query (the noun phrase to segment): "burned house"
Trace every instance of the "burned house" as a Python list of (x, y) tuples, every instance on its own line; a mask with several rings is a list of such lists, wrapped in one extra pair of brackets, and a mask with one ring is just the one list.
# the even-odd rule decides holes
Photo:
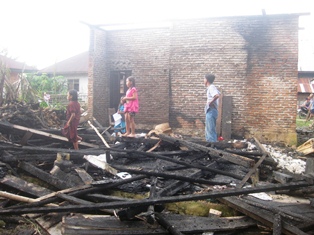
[(175, 20), (152, 26), (135, 25), (131, 28), (118, 29), (107, 25), (90, 26), (90, 40), (89, 94), (88, 101), (92, 115), (103, 124), (108, 123), (108, 108), (117, 107), (119, 99), (126, 92), (125, 81), (127, 76), (132, 75), (136, 77), (136, 86), (139, 93), (140, 111), (136, 118), (137, 127), (146, 127), (151, 128), (158, 123), (169, 122), (172, 128), (195, 135), (203, 136), (204, 128), (204, 115), (203, 110), (205, 95), (205, 89), (203, 83), (204, 74), (211, 72), (216, 75), (215, 83), (227, 101), (222, 100), (224, 110), (221, 121), (222, 125), (229, 125), (231, 135), (241, 137), (255, 136), (264, 141), (278, 141), (296, 145), (297, 138), (295, 121), (297, 105), (298, 51), (298, 23), (300, 14), (244, 16), (181, 20)]

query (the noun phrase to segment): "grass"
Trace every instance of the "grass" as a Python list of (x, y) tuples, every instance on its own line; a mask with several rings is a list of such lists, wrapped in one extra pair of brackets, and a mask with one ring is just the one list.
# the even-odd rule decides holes
[(296, 124), (297, 128), (308, 127), (313, 123), (313, 120), (308, 121), (307, 122), (305, 118), (299, 119), (301, 118), (297, 117), (296, 122)]

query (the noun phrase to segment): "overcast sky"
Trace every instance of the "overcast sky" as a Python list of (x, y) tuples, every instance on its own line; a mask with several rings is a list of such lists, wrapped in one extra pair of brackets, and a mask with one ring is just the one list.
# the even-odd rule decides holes
[(8, 56), (32, 66), (41, 69), (80, 53), (88, 50), (89, 44), (89, 28), (83, 22), (90, 24), (136, 23), (172, 19), (243, 15), (261, 15), (263, 8), (269, 14), (300, 13), (311, 13), (311, 16), (300, 16), (300, 27), (305, 28), (300, 33), (300, 44), (299, 69), (305, 71), (314, 70), (314, 1), (310, 0), (189, 0), (74, 0), (1, 0), (0, 28), (1, 32), (0, 43), (0, 51), (7, 51)]

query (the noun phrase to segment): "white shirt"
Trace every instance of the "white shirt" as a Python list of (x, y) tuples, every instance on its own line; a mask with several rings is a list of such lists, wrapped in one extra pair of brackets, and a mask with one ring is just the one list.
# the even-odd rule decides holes
[[(206, 95), (207, 93), (207, 100), (204, 111), (205, 111), (205, 115), (210, 107), (211, 108), (209, 105), (209, 104), (217, 94), (219, 95), (220, 93), (216, 87), (212, 84), (210, 84), (207, 88)], [(218, 108), (219, 100), (220, 99), (216, 99), (213, 103), (213, 104), (216, 109)]]

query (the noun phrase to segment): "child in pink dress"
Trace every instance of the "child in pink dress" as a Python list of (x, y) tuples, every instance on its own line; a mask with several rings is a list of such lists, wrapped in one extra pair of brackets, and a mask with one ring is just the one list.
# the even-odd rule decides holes
[(135, 79), (132, 75), (126, 79), (126, 84), (128, 88), (126, 95), (123, 99), (123, 101), (125, 101), (124, 107), (126, 126), (126, 133), (121, 136), (131, 137), (135, 137), (135, 125), (134, 118), (136, 113), (138, 113), (139, 109), (139, 104), (138, 99), (137, 90), (135, 87)]

